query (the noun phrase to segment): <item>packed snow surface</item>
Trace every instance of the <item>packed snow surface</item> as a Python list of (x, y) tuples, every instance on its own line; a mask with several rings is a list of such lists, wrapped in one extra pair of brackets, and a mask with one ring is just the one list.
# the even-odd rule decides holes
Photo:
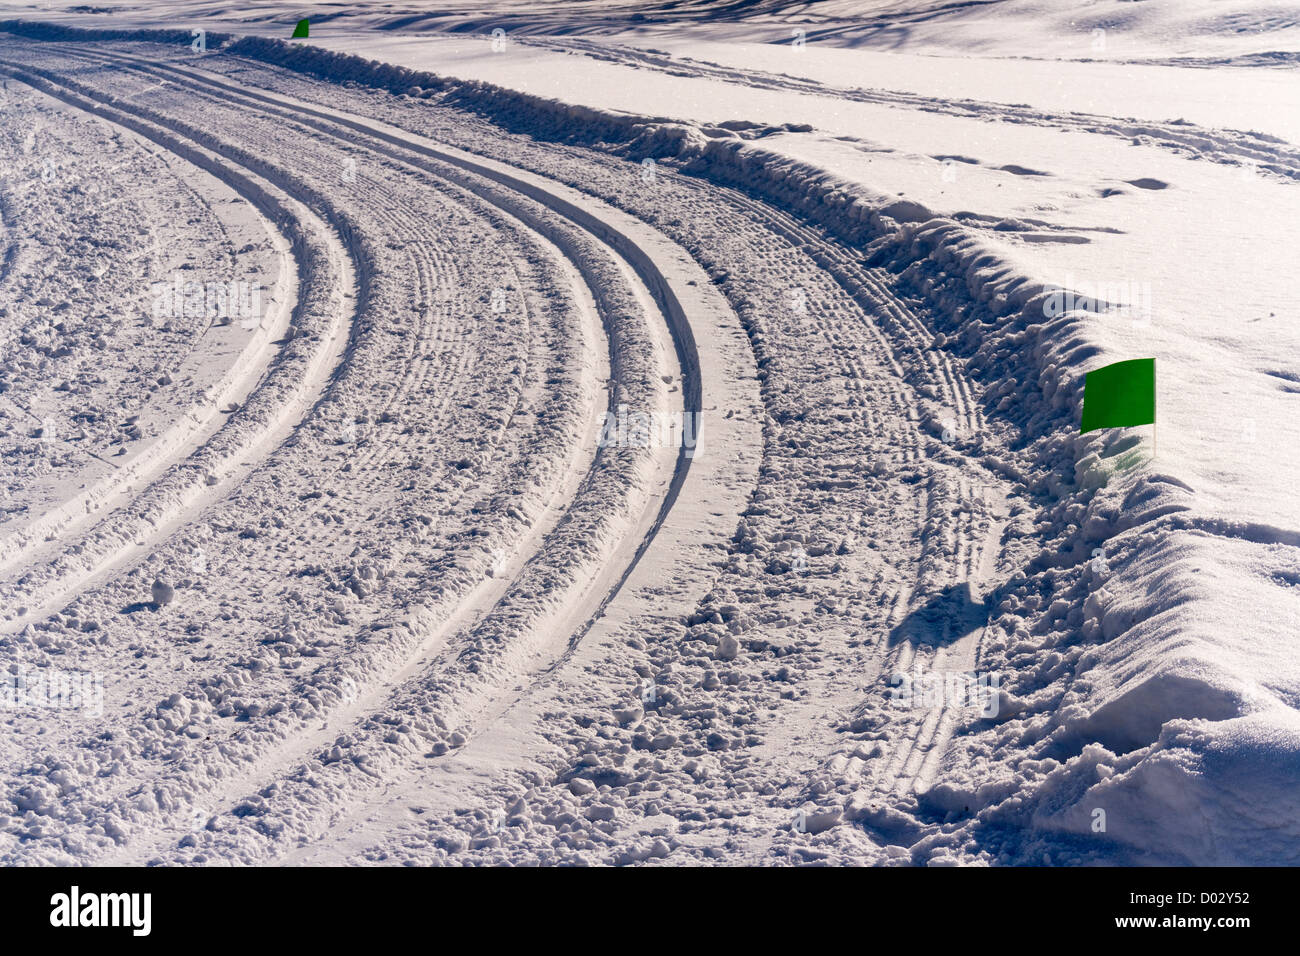
[[(1300, 334), (1294, 274), (1300, 242), (1300, 14), (1259, 0), (1107, 2), (545, 3), (333, 5), (290, 43), (301, 9), (275, 4), (0, 5), (0, 858), (6, 864), (807, 864), (948, 865), (1300, 863)], [(1078, 434), (1085, 372), (1117, 360), (1156, 358), (1157, 424)]]

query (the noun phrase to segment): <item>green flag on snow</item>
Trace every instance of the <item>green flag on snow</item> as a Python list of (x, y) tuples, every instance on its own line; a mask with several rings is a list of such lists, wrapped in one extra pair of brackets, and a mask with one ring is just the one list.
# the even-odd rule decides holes
[(298, 21), (291, 38), (308, 38), (309, 34), (309, 20), (305, 18)]
[(1153, 424), (1155, 420), (1155, 358), (1122, 361), (1086, 373), (1083, 409), (1080, 430), (1080, 434), (1102, 428)]

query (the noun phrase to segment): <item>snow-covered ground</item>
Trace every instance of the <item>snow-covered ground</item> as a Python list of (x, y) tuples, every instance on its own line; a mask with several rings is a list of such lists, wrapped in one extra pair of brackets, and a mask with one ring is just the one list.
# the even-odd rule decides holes
[[(1300, 13), (1257, 2), (697, 4), (604, 4), (337, 6), (288, 43), (299, 9), (192, 2), (109, 8), (0, 4), (0, 241), (0, 660), (10, 677), (0, 711), (0, 858), (7, 863), (500, 863), (1207, 864), (1300, 862), (1300, 502), (1300, 335), (1293, 275), (1300, 243)], [(1157, 358), (1158, 425), (1077, 434), (1085, 371), (1135, 356)]]

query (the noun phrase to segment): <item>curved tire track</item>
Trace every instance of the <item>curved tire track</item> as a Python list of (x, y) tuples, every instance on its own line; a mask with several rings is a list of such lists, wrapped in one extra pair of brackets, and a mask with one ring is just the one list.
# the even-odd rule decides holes
[[(549, 190), (542, 178), (518, 175), (494, 163), (477, 161), (457, 151), (449, 152), (424, 145), (411, 146), (389, 132), (365, 130), (365, 124), (330, 115), (327, 121), (309, 124), (318, 130), (338, 136), (325, 123), (339, 123), (368, 134), (384, 146), (379, 150), (402, 162), (421, 166), (434, 172), (421, 156), (452, 163), (469, 173), (506, 186), (558, 212), (618, 252), (631, 270), (643, 280), (662, 313), (672, 336), (672, 345), (681, 360), (681, 374), (675, 377), (681, 383), (687, 412), (700, 414), (702, 392), (699, 356), (691, 324), (673, 283), (661, 268), (663, 258), (647, 252), (639, 243), (578, 203)], [(567, 647), (570, 651), (630, 577), (663, 524), (687, 478), (693, 458), (683, 449), (676, 454), (671, 479), (650, 525), (638, 543), (634, 553), (611, 586), (600, 594), (600, 599), (584, 613), (585, 620)], [(493, 202), (468, 176), (462, 183)], [(518, 216), (518, 210), (508, 210)]]
[[(59, 86), (15, 64), (0, 62), (1, 71), (71, 105), (141, 135), (225, 182), (241, 194), (269, 221), (278, 224), (290, 237), (290, 247), (302, 273), (308, 274), (307, 290), (297, 298), (288, 323), (301, 328), (308, 323), (308, 310), (322, 308), (321, 299), (337, 302), (330, 326), (319, 330), (320, 344), (277, 408), (263, 409), (254, 434), (235, 437), (227, 429), (238, 420), (233, 415), (215, 435), (172, 467), (136, 498), (163, 499), (143, 514), (129, 515), (120, 510), (104, 520), (71, 551), (62, 553), (63, 572), (41, 581), (33, 617), (57, 608), (92, 581), (137, 556), (184, 521), (184, 516), (233, 490), (232, 474), (238, 462), (264, 458), (309, 410), (343, 353), (345, 317), (339, 301), (355, 275), (365, 277), (358, 248), (347, 244), (346, 230), (333, 232), (304, 206), (291, 206), (284, 197), (292, 195), (228, 154), (213, 153), (198, 143), (188, 143), (139, 114), (115, 109), (107, 100)], [(307, 238), (308, 234), (323, 236), (342, 275), (321, 289), (310, 281), (329, 271), (321, 260), (321, 254)], [(26, 614), (17, 614), (0, 626), (0, 633), (24, 626)], [(366, 285), (363, 277), (350, 319), (365, 305)], [(167, 468), (166, 458), (153, 463), (148, 474)], [(76, 501), (88, 509), (95, 489)], [(52, 520), (52, 529), (63, 519)]]

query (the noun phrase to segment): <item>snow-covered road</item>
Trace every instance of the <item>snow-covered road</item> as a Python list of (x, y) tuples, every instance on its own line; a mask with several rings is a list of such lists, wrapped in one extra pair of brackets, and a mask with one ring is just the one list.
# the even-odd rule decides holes
[[(1279, 249), (1293, 237), (1300, 146), (1279, 133), (1180, 119), (1086, 112), (1036, 97), (1014, 106), (919, 79), (871, 90), (717, 49), (555, 36), (511, 39), (526, 57), (582, 62), (558, 100), (513, 85), (501, 58), (465, 56), (441, 76), (385, 40), (388, 65), (347, 55), (340, 40), (300, 45), (255, 38), (72, 34), (16, 26), (2, 34), (0, 408), (5, 446), (0, 541), (0, 665), (32, 686), (55, 675), (97, 675), (99, 705), (9, 707), (0, 746), (0, 859), (7, 863), (764, 863), (935, 864), (1296, 862), (1300, 665), (1294, 653), (1300, 507), (1286, 498), (1300, 454), (1290, 403), (1299, 387), (1293, 293), (1253, 246), (1237, 250), (1242, 288), (1192, 316), (1176, 283), (1206, 291), (1230, 268), (1192, 248), (1124, 266), (1233, 180), (1243, 209), (1278, 213), (1263, 223)], [(1083, 371), (1131, 354), (1156, 354), (1161, 370), (1160, 457), (1152, 460), (1149, 427), (1077, 435)], [(241, 282), (261, 291), (258, 315), (227, 309)], [(624, 96), (615, 70), (656, 78)], [(1054, 279), (1092, 297), (1063, 307)], [(1041, 171), (1052, 138), (1072, 145)]]

